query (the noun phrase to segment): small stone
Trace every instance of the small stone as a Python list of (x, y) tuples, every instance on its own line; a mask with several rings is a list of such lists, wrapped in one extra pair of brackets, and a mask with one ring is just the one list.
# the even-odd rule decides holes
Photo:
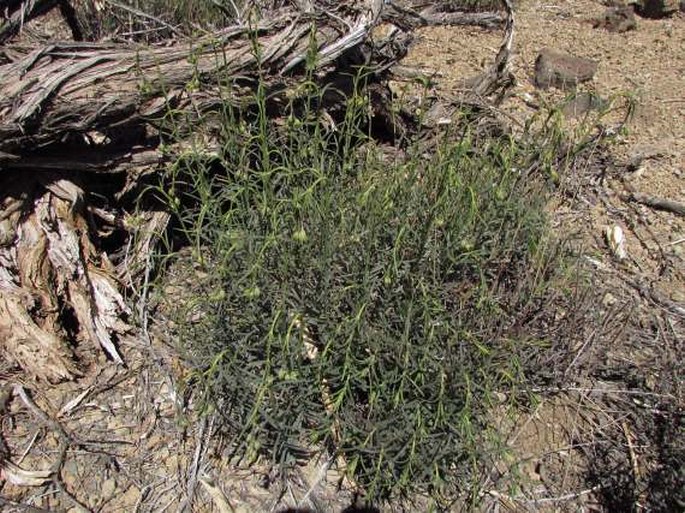
[(635, 11), (641, 16), (647, 18), (657, 19), (671, 16), (682, 9), (682, 0), (639, 0), (635, 2)]
[(537, 87), (545, 89), (552, 87), (556, 87), (562, 89), (572, 89), (580, 83), (592, 80), (597, 70), (598, 64), (594, 61), (589, 59), (578, 57), (551, 49), (546, 48), (541, 51), (536, 60), (535, 65), (535, 83)]
[(593, 25), (596, 28), (603, 28), (610, 32), (621, 33), (633, 30), (637, 27), (637, 25), (633, 8), (628, 6), (621, 6), (619, 7), (609, 7), (605, 12), (603, 16), (594, 20)]
[(617, 303), (617, 299), (614, 295), (609, 292), (607, 292), (604, 296), (602, 300), (602, 304), (607, 308), (612, 306), (616, 304)]

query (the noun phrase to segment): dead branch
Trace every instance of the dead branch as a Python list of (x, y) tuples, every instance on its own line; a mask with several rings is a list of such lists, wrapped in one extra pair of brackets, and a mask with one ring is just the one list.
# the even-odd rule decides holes
[(505, 23), (506, 19), (501, 13), (493, 12), (469, 12), (461, 11), (451, 12), (441, 11), (438, 6), (432, 4), (422, 8), (402, 5), (396, 1), (387, 2), (388, 8), (383, 11), (382, 17), (384, 21), (395, 24), (405, 30), (411, 30), (423, 26), (448, 25), (463, 25), (480, 26), (486, 28), (493, 28), (498, 27)]
[(505, 91), (512, 85), (514, 79), (510, 69), (510, 63), (513, 41), (515, 25), (514, 12), (512, 0), (501, 0), (506, 12), (506, 20), (504, 37), (493, 66), (484, 74), (480, 78), (474, 88), (474, 92), (480, 96), (488, 96), (499, 91), (500, 100)]
[(78, 511), (88, 513), (90, 510), (67, 490), (61, 476), (61, 472), (66, 460), (67, 451), (72, 444), (71, 438), (61, 424), (52, 418), (36, 404), (22, 385), (16, 384), (13, 389), (15, 396), (19, 397), (32, 414), (42, 422), (47, 427), (54, 431), (58, 436), (59, 442), (59, 446), (56, 452), (57, 458), (47, 471), (52, 481), (59, 491), (71, 502), (73, 507)]
[(626, 200), (636, 202), (655, 209), (665, 211), (676, 214), (676, 215), (685, 216), (685, 204), (677, 201), (661, 198), (638, 192), (632, 192), (624, 197)]

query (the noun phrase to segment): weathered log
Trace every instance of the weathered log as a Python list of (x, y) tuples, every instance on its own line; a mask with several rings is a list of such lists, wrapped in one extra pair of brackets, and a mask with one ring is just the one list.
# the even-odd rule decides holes
[(39, 175), (26, 179), (20, 178), (11, 183), (3, 199), (3, 242), (0, 246), (0, 337), (5, 353), (30, 373), (52, 382), (78, 375), (79, 370), (73, 349), (66, 341), (97, 342), (115, 362), (123, 362), (112, 338), (113, 334), (126, 332), (129, 328), (125, 320), (128, 310), (111, 273), (112, 266), (105, 255), (100, 254), (91, 241), (85, 214), (84, 191), (70, 181), (51, 176)]
[[(60, 43), (14, 56), (13, 62), (0, 67), (0, 151), (13, 155), (30, 146), (32, 150), (60, 141), (64, 135), (99, 130), (105, 133), (114, 128), (123, 131), (163, 115), (171, 108), (178, 110), (188, 109), (211, 90), (211, 94), (236, 103), (253, 91), (231, 83), (220, 97), (215, 87), (223, 77), (245, 77), (248, 84), (259, 75), (275, 87), (286, 88), (292, 82), (289, 78), (305, 61), (309, 52), (313, 26), (319, 49), (317, 67), (322, 68), (366, 40), (380, 13), (380, 2), (375, 0), (369, 9), (347, 24), (332, 17), (323, 20), (319, 17), (309, 18), (289, 9), (253, 26), (232, 26), (214, 36), (170, 47), (144, 47), (118, 44)], [(255, 51), (255, 41), (260, 51)]]

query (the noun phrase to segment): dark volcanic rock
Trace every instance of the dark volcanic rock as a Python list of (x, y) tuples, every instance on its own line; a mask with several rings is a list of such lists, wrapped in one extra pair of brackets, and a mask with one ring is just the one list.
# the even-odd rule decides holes
[(637, 0), (634, 5), (637, 13), (641, 16), (647, 18), (661, 18), (670, 16), (676, 13), (681, 8), (681, 4), (680, 0)]
[(544, 89), (551, 87), (556, 87), (562, 89), (572, 89), (580, 83), (591, 80), (596, 72), (598, 66), (596, 62), (588, 59), (578, 57), (551, 49), (546, 48), (541, 51), (536, 60), (535, 65), (535, 82), (536, 86)]

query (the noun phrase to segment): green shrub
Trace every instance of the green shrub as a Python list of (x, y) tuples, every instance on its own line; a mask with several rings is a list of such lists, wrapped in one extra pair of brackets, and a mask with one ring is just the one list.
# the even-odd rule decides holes
[[(181, 343), (196, 370), (193, 378), (213, 411), (219, 412), (233, 437), (234, 456), (250, 460), (265, 454), (277, 465), (290, 465), (320, 450), (344, 458), (348, 475), (362, 487), (370, 500), (418, 491), (445, 498), (469, 486), (498, 453), (496, 431), (488, 424), (494, 404), (515, 399), (526, 373), (520, 354), (544, 351), (544, 345), (516, 325), (524, 309), (543, 297), (551, 265), (545, 246), (545, 192), (540, 179), (522, 170), (530, 168), (530, 153), (510, 137), (478, 137), (462, 122), (442, 132), (430, 152), (418, 139), (407, 143), (404, 151), (381, 149), (368, 135), (368, 99), (360, 92), (348, 98), (345, 117), (334, 126), (315, 108), (323, 92), (305, 84), (310, 96), (281, 121), (268, 118), (262, 89), (253, 113), (222, 112), (221, 150), (214, 156), (191, 151), (179, 158), (170, 171), (165, 198), (178, 217), (178, 231), (194, 246), (194, 258), (209, 276), (201, 291), (184, 304), (202, 312), (201, 321), (183, 324)], [(184, 320), (184, 306), (179, 306), (178, 318)]]

